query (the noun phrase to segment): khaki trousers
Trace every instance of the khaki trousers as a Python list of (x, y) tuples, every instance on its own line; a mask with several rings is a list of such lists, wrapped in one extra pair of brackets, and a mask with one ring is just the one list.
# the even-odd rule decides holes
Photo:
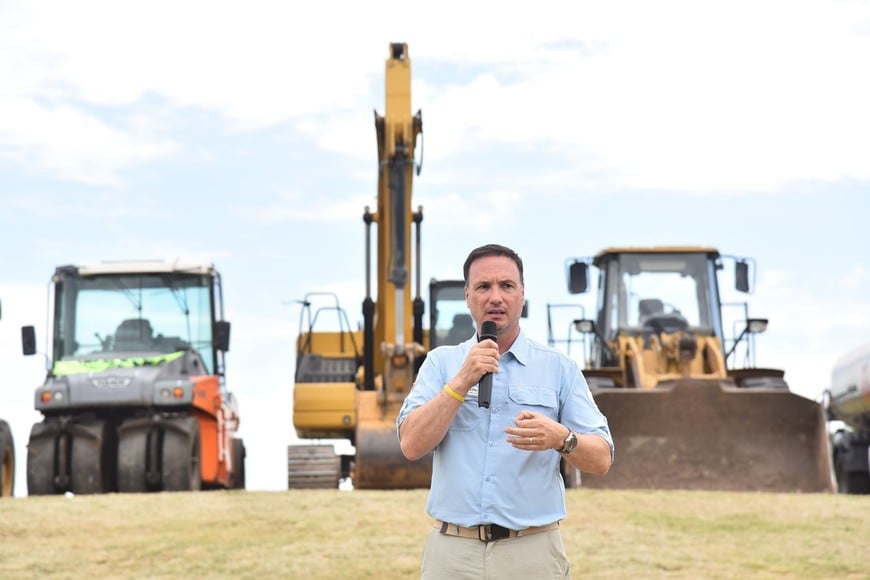
[(422, 563), (422, 580), (502, 580), (519, 579), (523, 580), (570, 579), (569, 563), (559, 528), (530, 535), (487, 542), (469, 538), (441, 534), (435, 527), (426, 539)]

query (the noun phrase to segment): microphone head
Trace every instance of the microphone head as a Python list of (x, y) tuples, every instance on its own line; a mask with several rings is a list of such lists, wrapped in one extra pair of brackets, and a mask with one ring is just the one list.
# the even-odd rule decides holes
[(481, 329), (480, 340), (489, 339), (496, 340), (497, 327), (495, 321), (487, 320), (482, 323)]

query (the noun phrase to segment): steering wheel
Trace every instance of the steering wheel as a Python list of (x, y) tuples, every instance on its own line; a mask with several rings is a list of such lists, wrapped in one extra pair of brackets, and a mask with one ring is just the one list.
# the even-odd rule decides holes
[(677, 314), (660, 314), (651, 316), (644, 321), (644, 325), (652, 328), (658, 333), (671, 333), (686, 330), (689, 325), (688, 320), (682, 316)]

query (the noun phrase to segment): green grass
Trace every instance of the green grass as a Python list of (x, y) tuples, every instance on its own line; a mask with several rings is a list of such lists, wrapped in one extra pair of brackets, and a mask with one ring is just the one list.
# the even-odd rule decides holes
[[(218, 492), (13, 498), (0, 502), (0, 578), (136, 578), (227, 577), (242, 578), (367, 579), (418, 578), (423, 541), (432, 524), (425, 512), (426, 491), (298, 491), (282, 492)], [(561, 528), (575, 578), (868, 578), (866, 541), (870, 536), (870, 497), (815, 494), (783, 494), (572, 489), (568, 493), (568, 517)]]

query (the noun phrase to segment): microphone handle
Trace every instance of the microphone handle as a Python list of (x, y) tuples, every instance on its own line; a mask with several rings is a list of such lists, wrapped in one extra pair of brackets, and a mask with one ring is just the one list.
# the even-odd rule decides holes
[(479, 382), (478, 393), (478, 402), (480, 408), (489, 408), (490, 406), (492, 387), (492, 373), (485, 373)]
[[(480, 408), (489, 408), (490, 406), (492, 387), (492, 373), (485, 373), (479, 382), (478, 391), (478, 402)], [(497, 330), (495, 321), (488, 320), (483, 322), (481, 326), (481, 330), (479, 338), (479, 342), (486, 339), (497, 340), (496, 334)]]

